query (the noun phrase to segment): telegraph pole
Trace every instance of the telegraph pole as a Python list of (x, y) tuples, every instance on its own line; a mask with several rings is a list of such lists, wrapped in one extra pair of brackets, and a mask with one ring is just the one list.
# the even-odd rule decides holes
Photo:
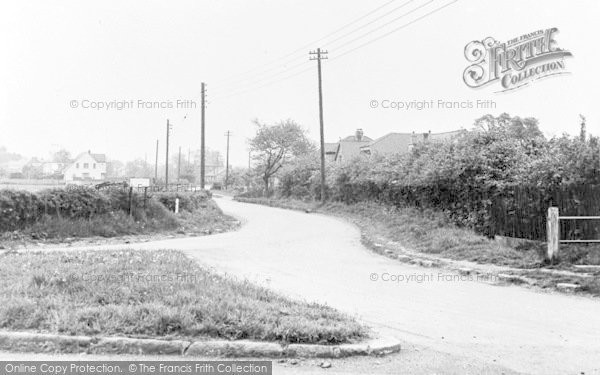
[(205, 90), (205, 84), (203, 81), (201, 84), (201, 162), (200, 181), (201, 189), (205, 189)]
[(226, 171), (225, 184), (225, 188), (226, 190), (228, 185), (229, 167), (229, 142), (231, 134), (230, 130), (225, 133), (225, 135), (227, 138), (226, 158)]
[(325, 161), (324, 130), (323, 109), (322, 86), (322, 81), (321, 60), (327, 59), (327, 51), (323, 51), (319, 48), (315, 51), (309, 51), (310, 60), (317, 60), (318, 74), (318, 83), (319, 105), (320, 134), (320, 143), (321, 165), (321, 202), (325, 204)]
[(165, 176), (165, 185), (167, 192), (168, 190), (168, 186), (169, 170), (168, 172), (169, 164), (169, 138), (171, 126), (168, 119), (167, 119), (166, 140), (166, 155)]
[(181, 164), (181, 146), (179, 146), (178, 161), (178, 167), (177, 182), (179, 185), (180, 180)]
[(156, 183), (158, 179), (158, 161), (159, 145), (159, 141), (157, 138), (156, 142), (156, 146), (155, 163), (155, 171), (154, 182), (156, 185)]

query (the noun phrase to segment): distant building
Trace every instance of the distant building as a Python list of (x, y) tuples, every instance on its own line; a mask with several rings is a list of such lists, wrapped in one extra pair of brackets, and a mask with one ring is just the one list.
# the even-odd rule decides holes
[(336, 156), (339, 148), (339, 143), (325, 143), (325, 157), (326, 161), (332, 162), (336, 160)]
[(368, 155), (380, 155), (403, 154), (410, 152), (415, 145), (421, 142), (449, 139), (464, 132), (464, 130), (453, 131), (440, 133), (414, 133), (390, 133), (365, 144), (360, 147), (360, 153)]
[[(357, 129), (354, 135), (348, 136), (340, 140), (337, 144), (335, 155), (333, 159), (335, 162), (340, 163), (351, 159), (359, 155), (361, 151), (361, 147), (366, 145), (370, 143), (372, 139), (364, 135), (363, 129)], [(330, 150), (334, 148), (335, 147), (331, 147)]]
[(74, 160), (65, 170), (64, 175), (64, 179), (68, 182), (80, 180), (104, 180), (106, 177), (107, 164), (105, 154), (94, 154), (90, 151), (79, 154)]

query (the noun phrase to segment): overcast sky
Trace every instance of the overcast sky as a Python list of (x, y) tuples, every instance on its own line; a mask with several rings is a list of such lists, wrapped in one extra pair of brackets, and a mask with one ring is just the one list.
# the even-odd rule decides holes
[[(0, 38), (3, 56), (0, 60), (0, 145), (29, 156), (46, 156), (50, 151), (65, 147), (74, 154), (88, 150), (122, 160), (146, 157), (153, 162), (156, 138), (160, 140), (160, 151), (164, 152), (166, 119), (173, 123), (171, 150), (200, 147), (200, 82), (207, 82), (207, 147), (225, 152), (225, 131), (231, 130), (231, 164), (247, 165), (247, 139), (254, 133), (253, 119), (269, 122), (290, 118), (305, 126), (316, 141), (319, 134), (316, 61), (309, 61), (308, 50), (319, 47), (329, 50), (329, 59), (323, 62), (324, 115), (326, 141), (336, 141), (360, 128), (373, 139), (391, 132), (438, 132), (470, 127), (474, 119), (487, 113), (538, 117), (547, 135), (578, 134), (580, 113), (587, 115), (589, 132), (600, 135), (600, 76), (597, 22), (600, 18), (600, 1), (561, 1), (401, 0), (353, 1), (345, 0), (197, 1), (3, 1), (0, 10)], [(534, 82), (523, 89), (498, 94), (499, 85), (476, 89), (466, 87), (462, 73), (469, 64), (464, 55), (465, 44), (491, 36), (502, 42), (536, 30), (558, 27), (557, 45), (574, 55), (564, 61), (570, 73)], [(442, 100), (446, 101), (493, 100), (497, 108), (398, 110), (371, 107), (371, 100), (383, 101)], [(140, 102), (195, 101), (197, 108), (137, 108)], [(96, 102), (134, 102), (133, 108), (101, 110), (81, 107)], [(375, 39), (398, 28), (386, 38)], [(360, 19), (382, 5), (380, 10)]]

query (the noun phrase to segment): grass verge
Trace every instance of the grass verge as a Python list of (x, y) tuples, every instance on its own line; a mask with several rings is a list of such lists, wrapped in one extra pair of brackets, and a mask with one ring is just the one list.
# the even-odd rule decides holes
[(250, 283), (221, 276), (201, 267), (178, 251), (122, 251), (39, 252), (5, 253), (0, 261), (0, 327), (9, 330), (33, 330), (46, 333), (77, 335), (125, 336), (143, 338), (217, 338), (234, 340), (243, 339), (289, 343), (309, 343), (332, 344), (352, 342), (367, 337), (367, 330), (353, 319), (326, 306), (293, 301)]

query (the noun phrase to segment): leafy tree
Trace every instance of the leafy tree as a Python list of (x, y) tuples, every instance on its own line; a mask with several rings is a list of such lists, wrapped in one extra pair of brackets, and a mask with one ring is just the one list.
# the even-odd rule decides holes
[(142, 159), (137, 159), (126, 163), (124, 168), (125, 170), (125, 175), (128, 177), (152, 177), (154, 174), (154, 170), (152, 166), (148, 163)]
[(66, 163), (64, 164), (71, 162), (72, 159), (71, 154), (68, 150), (64, 149), (61, 149), (53, 154), (52, 156), (52, 160), (53, 162), (62, 163)]
[(310, 153), (315, 147), (313, 143), (307, 138), (306, 131), (299, 125), (290, 119), (272, 125), (262, 124), (257, 120), (253, 121), (257, 127), (257, 134), (249, 141), (252, 152), (252, 156), (256, 164), (255, 168), (257, 172), (261, 177), (264, 184), (264, 195), (269, 196), (270, 181), (277, 173), (281, 169), (283, 165), (297, 157)]
[(106, 172), (108, 177), (118, 177), (123, 176), (124, 172), (124, 165), (121, 161), (117, 160), (111, 160), (107, 162), (107, 172)]
[(475, 120), (474, 127), (476, 129), (483, 132), (501, 134), (508, 137), (522, 139), (534, 139), (543, 138), (543, 134), (540, 130), (538, 120), (534, 118), (511, 117), (508, 113), (503, 113), (496, 117), (490, 114), (489, 114)]

